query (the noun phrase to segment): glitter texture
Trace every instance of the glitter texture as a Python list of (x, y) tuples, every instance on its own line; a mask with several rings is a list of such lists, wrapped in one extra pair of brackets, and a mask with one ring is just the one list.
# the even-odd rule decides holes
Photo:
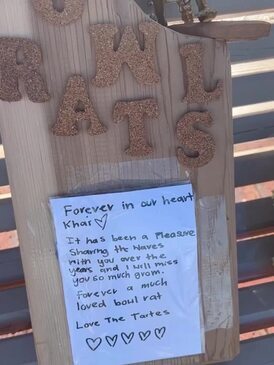
[(137, 39), (131, 26), (126, 26), (122, 36), (120, 44), (117, 51), (114, 50), (114, 37), (119, 29), (115, 26), (111, 24), (98, 24), (90, 27), (90, 33), (95, 42), (97, 69), (96, 77), (91, 82), (98, 87), (106, 87), (114, 84), (117, 80), (121, 71), (122, 65), (126, 63), (139, 84), (146, 85), (154, 84), (160, 82), (160, 77), (156, 71), (155, 58), (156, 60), (156, 38), (160, 29), (157, 24), (149, 22), (139, 24), (139, 29), (144, 35), (144, 41), (145, 45), (144, 50), (141, 50)]
[(223, 82), (218, 80), (216, 88), (212, 91), (207, 91), (204, 89), (203, 66), (203, 48), (201, 44), (197, 43), (193, 43), (184, 45), (180, 50), (180, 52), (183, 57), (183, 66), (185, 75), (185, 82), (187, 91), (184, 100), (189, 103), (204, 104), (208, 104), (211, 102), (220, 98), (222, 94), (223, 90)]
[(53, 127), (53, 134), (60, 136), (71, 136), (79, 134), (78, 123), (82, 121), (89, 121), (90, 123), (88, 130), (89, 135), (99, 135), (106, 132), (106, 128), (100, 121), (89, 98), (86, 83), (82, 76), (78, 75), (70, 77), (67, 84), (65, 94), (59, 110), (57, 122)]
[(48, 22), (55, 25), (66, 25), (77, 20), (82, 16), (84, 9), (85, 0), (64, 0), (64, 10), (60, 12), (54, 8), (53, 4), (53, 0), (32, 0), (32, 3), (35, 10)]
[[(4, 101), (13, 102), (21, 100), (22, 96), (19, 90), (18, 83), (19, 78), (23, 80), (26, 92), (30, 100), (33, 102), (41, 103), (49, 100), (50, 96), (45, 82), (38, 70), (42, 62), (42, 54), (38, 45), (34, 42), (27, 39), (17, 38), (0, 38), (0, 68), (1, 72), (0, 95), (0, 99)], [(18, 50), (21, 50), (23, 59), (18, 62), (17, 55)]]
[(190, 112), (185, 115), (177, 124), (177, 137), (179, 141), (183, 146), (177, 149), (177, 157), (181, 165), (191, 168), (196, 168), (201, 167), (207, 164), (211, 161), (214, 156), (216, 148), (214, 140), (212, 136), (205, 132), (196, 128), (199, 128), (199, 124), (203, 126), (210, 127), (212, 123), (212, 118), (209, 112)]
[(126, 102), (117, 102), (115, 106), (113, 116), (116, 123), (123, 121), (128, 119), (129, 125), (129, 147), (126, 151), (126, 153), (132, 156), (139, 157), (146, 156), (150, 154), (154, 149), (147, 143), (145, 127), (145, 118), (158, 118), (160, 114), (159, 109), (158, 102), (154, 99), (145, 99), (143, 100), (132, 101)]

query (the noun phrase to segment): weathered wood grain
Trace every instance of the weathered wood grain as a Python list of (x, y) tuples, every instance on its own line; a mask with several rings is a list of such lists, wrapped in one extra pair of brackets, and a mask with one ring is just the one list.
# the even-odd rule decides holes
[[(231, 81), (229, 56), (225, 43), (181, 35), (162, 28), (157, 43), (158, 65), (162, 79), (162, 83), (155, 87), (139, 87), (125, 67), (116, 85), (107, 89), (96, 89), (90, 86), (89, 91), (101, 119), (108, 126), (108, 134), (92, 138), (82, 131), (78, 137), (55, 137), (50, 133), (68, 77), (74, 73), (81, 73), (89, 81), (95, 72), (94, 54), (88, 32), (89, 25), (98, 22), (112, 22), (121, 25), (140, 22), (146, 18), (132, 0), (88, 0), (88, 10), (79, 21), (66, 27), (58, 28), (45, 22), (34, 14), (28, 0), (2, 0), (6, 3), (0, 15), (0, 31), (2, 35), (28, 37), (42, 46), (44, 63), (42, 69), (52, 95), (51, 102), (43, 104), (33, 104), (26, 99), (16, 103), (1, 103), (0, 127), (7, 160), (21, 248), (39, 365), (71, 365), (71, 356), (60, 274), (55, 252), (53, 228), (48, 205), (49, 197), (63, 194), (90, 193), (118, 188), (137, 187), (167, 183), (188, 179), (189, 172), (178, 166), (175, 156), (175, 126), (180, 117), (189, 110), (189, 106), (182, 102), (184, 94), (183, 75), (179, 47), (186, 42), (202, 42), (205, 47), (205, 83), (207, 88), (212, 88), (218, 79), (224, 80), (225, 92), (221, 99), (208, 107), (215, 121), (211, 131), (217, 142), (217, 153), (211, 163), (193, 174), (192, 178), (197, 198), (198, 231), (204, 242), (200, 246), (200, 266), (204, 313), (207, 313), (205, 325), (206, 335), (206, 352), (204, 356), (160, 362), (158, 364), (188, 364), (232, 358), (238, 352), (238, 311), (236, 285), (235, 228), (233, 178), (233, 145), (231, 115)], [(137, 98), (156, 97), (161, 107), (161, 119), (148, 125), (148, 134), (155, 151), (150, 158), (139, 161), (131, 159), (123, 152), (128, 142), (128, 133), (126, 123), (116, 127), (112, 121), (113, 100)]]

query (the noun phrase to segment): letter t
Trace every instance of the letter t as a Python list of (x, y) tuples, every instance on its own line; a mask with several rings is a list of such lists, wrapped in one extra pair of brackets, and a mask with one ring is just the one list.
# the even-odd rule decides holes
[(149, 118), (158, 118), (160, 113), (158, 104), (155, 99), (146, 99), (142, 100), (123, 102), (117, 102), (115, 106), (113, 116), (116, 123), (120, 122), (128, 118), (129, 126), (129, 147), (126, 151), (126, 153), (132, 156), (138, 156), (140, 157), (148, 155), (154, 150), (148, 143), (146, 138), (145, 125), (145, 116)]

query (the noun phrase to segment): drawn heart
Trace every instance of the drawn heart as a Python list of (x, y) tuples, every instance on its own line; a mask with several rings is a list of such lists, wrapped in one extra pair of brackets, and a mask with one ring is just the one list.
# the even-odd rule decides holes
[(101, 345), (102, 341), (102, 339), (100, 338), (93, 339), (91, 338), (87, 338), (86, 341), (87, 344), (92, 351), (94, 351)]
[(134, 332), (129, 333), (131, 334), (121, 333), (121, 336), (123, 340), (126, 345), (130, 344), (133, 339), (134, 335)]
[(109, 346), (113, 347), (115, 346), (118, 339), (118, 335), (116, 335), (112, 337), (108, 336), (106, 336), (106, 340), (109, 345)]
[(139, 334), (139, 336), (142, 341), (146, 341), (151, 334), (151, 331), (149, 330), (145, 332), (140, 331)]
[(163, 328), (158, 329), (160, 328), (156, 328), (154, 332), (155, 332), (155, 334), (158, 339), (162, 339), (166, 331), (166, 327), (161, 327)]
[(105, 214), (101, 219), (95, 219), (95, 221), (99, 227), (103, 230), (105, 229), (107, 223), (108, 215), (109, 214)]

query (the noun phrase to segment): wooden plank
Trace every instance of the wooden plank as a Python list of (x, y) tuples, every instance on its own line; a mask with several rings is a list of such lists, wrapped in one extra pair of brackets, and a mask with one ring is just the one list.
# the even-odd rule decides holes
[(3, 365), (37, 365), (37, 360), (34, 346), (34, 342), (32, 334), (27, 335), (23, 335), (9, 338), (4, 340), (0, 340), (0, 347), (1, 361)]
[[(274, 101), (266, 101), (264, 102), (244, 105), (233, 108), (234, 126), (234, 137), (235, 143), (239, 143), (262, 138), (268, 138), (274, 136)], [(263, 88), (262, 84), (260, 88)]]
[(239, 297), (240, 313), (241, 313), (240, 320), (240, 332), (245, 333), (250, 332), (261, 329), (274, 326), (274, 298), (273, 294), (274, 290), (274, 282), (258, 285), (240, 289)]
[[(254, 75), (245, 77), (237, 78), (233, 78), (233, 107), (235, 107), (250, 105), (256, 105), (260, 103), (267, 103), (265, 102), (273, 103), (274, 87), (274, 73), (264, 73), (262, 74)], [(234, 109), (233, 117), (240, 116), (238, 111), (238, 116)], [(262, 110), (263, 113), (267, 110)], [(258, 109), (257, 114), (260, 113)], [(259, 90), (259, 92), (255, 91)]]
[(246, 341), (241, 344), (241, 348), (240, 355), (233, 361), (220, 364), (218, 365), (274, 365), (274, 345), (273, 347), (274, 339), (274, 335), (262, 337), (248, 341)]
[(1, 250), (0, 251), (0, 288), (4, 286), (5, 285), (11, 285), (15, 282), (19, 282), (24, 280), (24, 276), (19, 248), (13, 248), (15, 249)]
[(238, 118), (242, 118), (250, 116), (257, 116), (261, 114), (272, 113), (274, 112), (274, 103), (271, 99), (271, 101), (265, 101), (260, 103), (246, 104), (239, 106), (237, 106), (233, 107), (233, 115), (234, 119)]
[(0, 199), (0, 218), (1, 216), (0, 223), (0, 232), (10, 231), (15, 230), (15, 221), (13, 208), (11, 199), (10, 198), (8, 199)]
[(236, 144), (234, 144), (234, 156), (235, 158), (258, 154), (261, 153), (270, 152), (274, 151), (274, 137), (267, 138), (267, 139), (251, 141), (246, 143)]
[(0, 335), (14, 333), (30, 329), (31, 327), (31, 323), (26, 292), (26, 288), (24, 286), (19, 288), (14, 288), (6, 290), (0, 291)]
[(229, 47), (231, 55), (231, 59), (233, 63), (268, 58), (272, 58), (274, 55), (273, 51), (274, 31), (274, 27), (273, 25), (269, 37), (257, 40), (256, 42), (252, 43), (252, 45), (248, 42), (230, 43)]
[[(95, 72), (95, 61), (87, 28), (100, 18), (102, 22), (117, 22), (117, 13), (122, 24), (145, 20), (144, 16), (132, 1), (114, 0), (115, 5), (109, 0), (89, 0), (89, 10), (80, 21), (60, 29), (45, 22), (34, 14), (28, 0), (1, 0), (6, 2), (0, 15), (0, 31), (7, 36), (25, 36), (38, 42), (43, 50), (43, 74), (54, 96), (49, 103), (42, 104), (32, 103), (25, 97), (19, 103), (1, 103), (0, 126), (7, 160), (20, 240), (20, 245), (28, 290), (34, 331), (40, 365), (72, 364), (60, 273), (55, 251), (52, 221), (48, 207), (48, 197), (65, 194), (86, 193), (135, 185), (142, 186), (142, 181), (158, 184), (167, 183), (175, 179), (188, 180), (188, 172), (178, 167), (175, 156), (176, 138), (174, 132), (177, 121), (188, 109), (187, 103), (182, 103), (184, 92), (182, 62), (177, 47), (183, 42), (199, 41), (204, 44), (206, 52), (205, 66), (209, 71), (205, 78), (206, 88), (213, 88), (217, 79), (223, 79), (225, 91), (219, 101), (212, 103), (213, 115), (223, 115), (219, 123), (213, 123), (211, 133), (218, 142), (218, 150), (212, 163), (194, 173), (193, 180), (198, 199), (197, 208), (199, 234), (208, 237), (208, 244), (201, 244), (201, 274), (204, 297), (203, 310), (210, 317), (206, 324), (206, 355), (185, 360), (164, 361), (168, 364), (187, 364), (233, 357), (238, 350), (238, 310), (236, 288), (236, 259), (233, 176), (233, 148), (231, 114), (231, 85), (229, 56), (225, 44), (208, 39), (199, 39), (174, 33), (164, 28), (157, 48), (159, 69), (163, 82), (162, 86), (141, 88), (131, 80), (126, 67), (114, 88), (93, 89), (89, 90), (101, 118), (109, 128), (108, 134), (94, 138), (84, 133), (72, 138), (55, 138), (50, 132), (68, 77), (75, 72), (83, 74), (89, 80)], [(137, 92), (140, 97), (157, 96), (162, 112), (158, 121), (149, 125), (151, 142), (156, 148), (150, 160), (136, 161), (123, 153), (129, 138), (127, 124), (116, 127), (112, 122), (113, 94), (118, 100), (136, 98)], [(208, 273), (217, 271), (219, 275), (213, 275), (208, 281)], [(224, 231), (229, 233), (228, 243), (224, 238)], [(167, 52), (173, 55), (168, 60)]]
[(264, 59), (252, 61), (242, 62), (232, 64), (232, 77), (234, 78), (246, 76), (255, 75), (263, 73), (267, 73), (274, 72), (274, 58), (267, 58), (269, 59)]
[(5, 160), (0, 158), (0, 186), (5, 186), (9, 184), (8, 179), (7, 171), (6, 166)]
[(274, 136), (274, 113), (268, 113), (270, 114), (265, 114), (253, 116), (249, 116), (244, 118), (234, 119), (234, 139), (235, 143), (241, 143), (260, 139), (269, 138)]
[(241, 203), (236, 204), (237, 229), (237, 233), (242, 234), (249, 231), (257, 230), (273, 226), (274, 209), (273, 200), (272, 198), (266, 198), (262, 199)]
[(256, 40), (263, 37), (267, 37), (270, 33), (271, 25), (270, 23), (259, 21), (216, 21), (208, 23), (192, 23), (188, 24), (180, 23), (182, 24), (176, 22), (176, 24), (170, 23), (169, 28), (179, 33), (191, 35), (195, 36), (206, 37), (219, 40), (223, 40), (228, 42), (250, 40)]
[(19, 246), (17, 231), (15, 229), (14, 231), (2, 232), (0, 232), (0, 250), (15, 248)]
[(273, 170), (274, 162), (274, 151), (258, 153), (235, 158), (235, 183), (236, 187), (254, 184), (274, 180), (274, 168)]
[(0, 159), (3, 159), (5, 157), (3, 145), (1, 143), (0, 145)]
[(242, 282), (254, 280), (269, 276), (274, 276), (274, 235), (269, 236), (257, 238), (239, 242), (237, 246), (238, 254), (238, 268), (239, 282)]

